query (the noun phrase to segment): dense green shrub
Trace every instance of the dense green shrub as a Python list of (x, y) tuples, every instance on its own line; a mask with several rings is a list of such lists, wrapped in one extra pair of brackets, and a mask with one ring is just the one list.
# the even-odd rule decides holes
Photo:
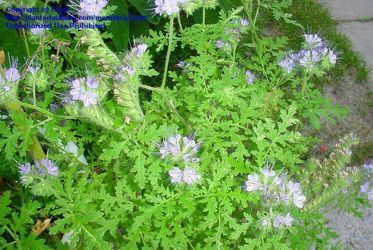
[[(352, 136), (344, 137), (330, 161), (305, 163), (305, 155), (314, 138), (305, 137), (300, 133), (305, 127), (320, 128), (320, 116), (332, 122), (343, 116), (346, 110), (333, 106), (312, 84), (311, 77), (324, 75), (336, 62), (336, 54), (317, 34), (304, 34), (300, 51), (289, 51), (286, 37), (261, 37), (256, 22), (260, 7), (270, 9), (277, 19), (296, 24), (282, 9), (288, 6), (288, 1), (263, 1), (262, 5), (253, 5), (249, 0), (229, 11), (220, 11), (218, 22), (206, 23), (206, 11), (217, 7), (217, 1), (171, 1), (171, 8), (162, 0), (157, 0), (155, 12), (167, 21), (165, 30), (152, 31), (136, 39), (128, 51), (116, 54), (105, 41), (111, 34), (94, 29), (71, 30), (69, 35), (47, 30), (25, 33), (25, 42), (36, 47), (21, 69), (15, 60), (9, 65), (1, 67), (1, 103), (4, 116), (0, 124), (2, 159), (1, 171), (5, 172), (9, 188), (0, 199), (1, 244), (9, 248), (27, 249), (58, 248), (87, 249), (136, 248), (227, 249), (231, 248), (254, 249), (304, 249), (313, 246), (325, 247), (333, 233), (324, 227), (321, 209), (335, 201), (335, 194), (347, 186), (355, 187), (359, 174), (344, 175), (343, 169), (349, 161), (351, 145), (357, 140)], [(111, 15), (116, 9), (100, 0), (101, 8), (94, 9), (78, 6), (78, 15), (97, 10), (101, 15)], [(191, 15), (202, 14), (201, 23), (186, 25), (179, 19), (179, 12)], [(356, 190), (345, 194), (350, 209), (364, 199), (356, 198)], [(164, 57), (164, 70), (152, 61)]]

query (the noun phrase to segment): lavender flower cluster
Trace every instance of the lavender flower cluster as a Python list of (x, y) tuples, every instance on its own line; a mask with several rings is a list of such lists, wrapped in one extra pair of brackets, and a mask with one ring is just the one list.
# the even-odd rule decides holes
[(170, 16), (174, 14), (178, 14), (179, 13), (182, 6), (185, 2), (188, 2), (188, 0), (155, 0), (155, 6), (156, 6), (154, 10), (156, 14), (162, 15), (166, 15)]
[(292, 72), (295, 68), (315, 69), (320, 63), (325, 62), (329, 65), (336, 65), (337, 57), (334, 51), (329, 47), (327, 43), (320, 38), (317, 34), (305, 34), (304, 37), (305, 41), (303, 45), (303, 49), (295, 53), (292, 53), (283, 58), (278, 64), (284, 71), (288, 73)]
[(97, 100), (98, 96), (97, 89), (99, 86), (98, 80), (95, 77), (91, 76), (87, 76), (89, 77), (84, 77), (75, 79), (71, 81), (71, 89), (69, 93), (72, 100), (75, 101), (81, 101), (86, 108), (90, 106), (96, 106), (98, 102)]
[(360, 187), (360, 193), (361, 193), (367, 196), (367, 198), (369, 201), (373, 201), (373, 184), (372, 180), (373, 174), (373, 160), (371, 159), (367, 161), (366, 161), (364, 165), (363, 166), (363, 173), (365, 181), (364, 182)]
[(195, 142), (194, 138), (184, 137), (178, 134), (177, 134), (175, 135), (170, 135), (167, 139), (163, 141), (162, 145), (160, 145), (159, 150), (162, 159), (170, 158), (174, 162), (178, 163), (182, 162), (186, 166), (183, 171), (179, 167), (175, 167), (169, 171), (169, 175), (172, 183), (180, 183), (193, 184), (199, 181), (201, 177), (194, 168), (189, 167), (188, 165), (198, 163), (200, 159), (196, 155), (201, 145)]
[(9, 68), (5, 69), (5, 77), (3, 78), (0, 73), (0, 96), (1, 98), (5, 97), (9, 97), (12, 91), (12, 89), (15, 89), (16, 85), (16, 84), (21, 78), (20, 71), (19, 73), (18, 66), (18, 61), (15, 59), (11, 59), (10, 66)]
[(43, 35), (45, 32), (46, 31), (49, 29), (47, 28), (35, 27), (37, 28), (32, 28), (31, 27), (30, 32), (35, 36)]
[(290, 205), (292, 204), (299, 208), (303, 208), (306, 198), (303, 194), (301, 189), (300, 184), (292, 181), (287, 181), (288, 177), (284, 174), (278, 175), (272, 170), (265, 168), (261, 170), (260, 175), (256, 173), (247, 176), (247, 180), (244, 187), (246, 191), (251, 192), (255, 191), (260, 193), (264, 200), (268, 203), (272, 205), (281, 204)]
[[(244, 190), (250, 192), (258, 192), (261, 196), (265, 204), (271, 207), (281, 205), (285, 205), (285, 209), (289, 206), (295, 206), (298, 208), (303, 208), (306, 198), (303, 194), (299, 183), (289, 180), (286, 174), (278, 174), (269, 168), (262, 168), (259, 174), (255, 173), (247, 176), (247, 180), (244, 186)], [(272, 208), (269, 215), (262, 220), (261, 226), (269, 228), (273, 226), (276, 229), (284, 229), (292, 226), (294, 219), (289, 212), (285, 215), (281, 214), (272, 214)]]
[(170, 16), (179, 14), (181, 10), (185, 10), (188, 14), (192, 14), (196, 9), (203, 7), (208, 8), (212, 8), (216, 6), (217, 2), (216, 0), (201, 1), (191, 0), (155, 0), (155, 5), (154, 12), (159, 15), (164, 16)]
[(294, 218), (289, 214), (291, 213), (287, 213), (286, 215), (277, 214), (274, 218), (266, 218), (262, 220), (261, 226), (264, 227), (268, 227), (272, 225), (277, 229), (288, 228), (286, 227), (291, 227), (294, 220)]
[(72, 9), (76, 11), (76, 13), (79, 17), (94, 16), (100, 16), (101, 11), (107, 6), (108, 2), (108, 0), (70, 0), (70, 4), (68, 6)]
[(21, 175), (21, 182), (23, 185), (27, 185), (31, 184), (35, 177), (56, 176), (58, 175), (59, 170), (58, 168), (51, 160), (47, 159), (43, 159), (39, 161), (35, 160), (34, 165), (32, 165), (29, 163), (24, 164), (19, 166), (19, 172)]
[(249, 70), (247, 70), (245, 74), (246, 74), (247, 85), (248, 83), (249, 85), (253, 83), (255, 79), (255, 75)]
[(171, 178), (171, 183), (180, 183), (193, 184), (199, 181), (201, 177), (197, 172), (195, 169), (187, 167), (183, 170), (177, 167), (175, 167), (169, 171), (169, 175)]

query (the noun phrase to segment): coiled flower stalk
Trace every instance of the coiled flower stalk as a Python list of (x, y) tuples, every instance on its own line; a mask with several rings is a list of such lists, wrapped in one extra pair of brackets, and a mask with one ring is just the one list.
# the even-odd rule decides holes
[[(107, 47), (102, 38), (100, 31), (97, 29), (83, 29), (75, 34), (80, 37), (80, 42), (88, 46), (87, 53), (91, 59), (96, 59), (98, 65), (102, 65), (108, 76), (112, 78), (115, 70), (121, 66), (121, 61), (116, 54)], [(114, 93), (121, 98), (117, 98), (119, 104), (120, 104), (126, 108), (125, 113), (125, 121), (131, 120), (138, 121), (142, 119), (143, 115), (139, 102), (138, 95), (138, 86), (126, 82), (118, 85), (116, 82)], [(72, 14), (79, 16), (92, 15), (108, 15), (105, 9), (109, 1), (103, 0), (90, 1), (84, 0), (78, 1), (72, 0), (70, 2), (70, 7), (76, 11)], [(84, 116), (92, 115), (106, 117), (104, 110), (103, 110), (96, 107), (89, 110), (85, 110), (82, 112), (89, 112), (89, 114), (84, 114)], [(94, 114), (90, 113), (94, 112)]]
[(137, 44), (127, 53), (121, 64), (117, 69), (116, 76), (113, 78), (117, 81), (114, 85), (114, 94), (118, 103), (123, 106), (126, 110), (126, 121), (134, 120), (135, 121), (140, 121), (143, 117), (143, 113), (139, 103), (138, 91), (141, 81), (140, 76), (146, 75), (147, 76), (153, 76), (158, 73), (150, 69), (151, 64), (152, 62), (150, 56), (147, 51), (147, 44)]
[(80, 38), (81, 42), (88, 45), (88, 49), (87, 52), (88, 56), (92, 59), (97, 59), (99, 64), (103, 66), (105, 70), (107, 70), (118, 67), (120, 65), (120, 61), (116, 54), (107, 47), (102, 38), (99, 30), (95, 29), (85, 29), (81, 32), (81, 36)]

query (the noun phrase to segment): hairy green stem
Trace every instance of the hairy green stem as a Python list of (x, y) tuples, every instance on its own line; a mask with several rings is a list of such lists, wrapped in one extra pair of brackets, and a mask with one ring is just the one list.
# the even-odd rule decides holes
[(22, 33), (25, 46), (28, 57), (30, 57), (30, 52), (28, 44), (26, 35), (24, 30), (22, 30), (22, 32), (20, 33)]
[(181, 32), (183, 32), (183, 28), (180, 17), (180, 13), (177, 17), (178, 22), (179, 26)]
[(33, 109), (47, 116), (56, 118), (65, 119), (76, 119), (80, 117), (70, 116), (62, 116), (54, 114), (50, 112), (49, 111), (35, 105), (30, 104), (19, 101), (16, 102), (19, 104), (19, 105), (24, 107)]
[(170, 21), (169, 31), (168, 48), (166, 58), (165, 66), (162, 83), (161, 85), (161, 89), (165, 89), (166, 79), (167, 81), (169, 63), (172, 47), (173, 38), (174, 28), (174, 16), (171, 16)]
[(256, 31), (256, 24), (259, 13), (260, 8), (260, 4), (261, 4), (260, 0), (257, 0), (257, 7), (253, 23), (253, 34), (258, 41), (258, 37)]
[(257, 7), (253, 23), (254, 28), (256, 25), (257, 20), (260, 8), (260, 0), (257, 0)]
[(139, 87), (145, 89), (153, 91), (161, 91), (161, 89), (159, 88), (157, 88), (141, 84), (140, 83)]

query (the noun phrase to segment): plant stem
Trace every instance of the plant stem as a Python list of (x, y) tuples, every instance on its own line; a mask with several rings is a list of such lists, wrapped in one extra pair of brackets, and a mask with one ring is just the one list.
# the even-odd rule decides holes
[(36, 105), (36, 84), (34, 80), (33, 82), (33, 105), (37, 106)]
[(257, 0), (257, 7), (253, 23), (253, 33), (256, 39), (258, 39), (258, 37), (256, 31), (256, 24), (260, 8), (260, 4), (261, 4), (260, 0)]
[(257, 8), (253, 23), (254, 28), (256, 25), (257, 20), (259, 12), (260, 6), (260, 0), (257, 0)]
[(310, 76), (306, 76), (302, 82), (301, 91), (302, 98), (304, 98), (304, 97), (306, 93), (307, 88), (308, 90), (307, 84), (308, 80), (309, 82)]
[(19, 104), (19, 105), (24, 107), (33, 109), (47, 116), (52, 117), (63, 119), (76, 119), (79, 117), (67, 116), (62, 116), (54, 114), (38, 106), (26, 103), (19, 101), (16, 102)]
[(22, 28), (22, 33), (24, 40), (26, 51), (29, 58), (30, 56), (30, 52), (28, 44), (27, 39), (25, 32), (24, 28), (23, 30)]
[(178, 22), (179, 26), (181, 32), (183, 32), (183, 29), (180, 17), (180, 13), (177, 17)]
[(174, 28), (174, 16), (171, 16), (170, 21), (169, 31), (168, 48), (166, 58), (165, 66), (162, 83), (161, 86), (162, 91), (165, 87), (166, 81), (167, 80), (169, 63), (172, 47), (173, 36)]
[(159, 88), (157, 88), (141, 84), (140, 83), (139, 87), (145, 89), (153, 91), (161, 91), (161, 89)]

